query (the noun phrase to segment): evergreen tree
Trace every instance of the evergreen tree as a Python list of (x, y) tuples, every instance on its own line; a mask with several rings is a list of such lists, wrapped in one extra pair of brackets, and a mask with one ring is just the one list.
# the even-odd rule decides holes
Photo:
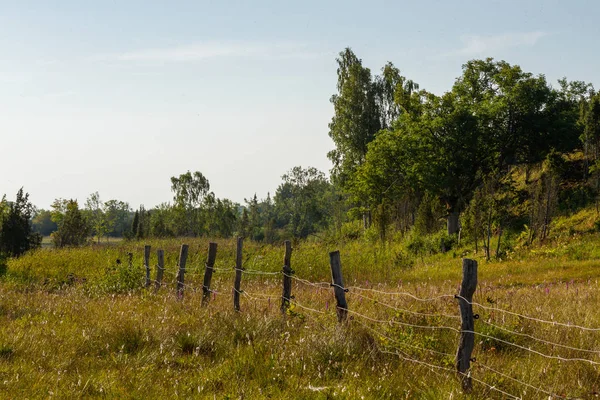
[(41, 236), (37, 233), (33, 231), (31, 221), (34, 210), (33, 205), (29, 202), (27, 193), (24, 192), (22, 187), (17, 193), (15, 202), (7, 202), (6, 212), (1, 215), (0, 234), (0, 254), (17, 257), (29, 250), (41, 246)]

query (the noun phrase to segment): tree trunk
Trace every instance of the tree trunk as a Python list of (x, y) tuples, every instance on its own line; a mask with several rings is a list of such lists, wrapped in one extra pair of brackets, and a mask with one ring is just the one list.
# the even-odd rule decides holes
[(501, 239), (503, 231), (502, 228), (502, 224), (500, 221), (499, 227), (498, 240), (495, 257), (497, 258), (495, 259), (499, 259), (500, 252), (501, 246)]
[(486, 256), (486, 260), (489, 261), (491, 257), (490, 247), (491, 233), (492, 213), (492, 209), (491, 206), (488, 214), (487, 229), (487, 239), (485, 239), (486, 243), (485, 248)]
[(448, 235), (452, 235), (458, 233), (459, 227), (459, 213), (455, 211), (452, 212), (447, 215), (447, 231)]

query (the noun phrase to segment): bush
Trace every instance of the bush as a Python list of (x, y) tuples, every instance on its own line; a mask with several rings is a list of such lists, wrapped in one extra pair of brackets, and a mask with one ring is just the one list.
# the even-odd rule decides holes
[(445, 230), (441, 230), (436, 233), (429, 235), (419, 235), (415, 229), (407, 236), (406, 247), (409, 253), (422, 256), (427, 255), (435, 254), (448, 251), (455, 247), (457, 243), (457, 235), (448, 235)]

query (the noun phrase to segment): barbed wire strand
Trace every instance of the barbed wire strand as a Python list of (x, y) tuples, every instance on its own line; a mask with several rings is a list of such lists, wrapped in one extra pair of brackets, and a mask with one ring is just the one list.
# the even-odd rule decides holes
[(437, 330), (449, 330), (453, 331), (457, 333), (461, 333), (461, 330), (456, 328), (447, 326), (431, 325), (421, 325), (392, 320), (381, 320), (370, 317), (352, 310), (346, 309), (342, 309), (347, 312), (373, 322), (385, 324), (393, 324), (417, 328)]
[(504, 373), (496, 370), (479, 362), (477, 362), (473, 367), (481, 367), (494, 373), (513, 381), (528, 387), (537, 391), (548, 395), (555, 398), (569, 399), (569, 397), (564, 396), (553, 393), (544, 389), (540, 388), (518, 379)]
[(331, 286), (329, 282), (312, 282), (305, 279), (300, 278), (294, 275), (288, 274), (284, 272), (281, 273), (285, 276), (293, 279), (304, 284), (315, 287), (321, 289), (325, 289)]
[(428, 298), (421, 298), (415, 295), (408, 292), (389, 292), (366, 288), (362, 288), (357, 286), (350, 286), (346, 289), (353, 290), (364, 291), (368, 291), (387, 295), (404, 296), (409, 297), (415, 300), (425, 302), (433, 301), (442, 299), (447, 298), (454, 298), (456, 295), (442, 295), (434, 297)]
[(383, 351), (383, 353), (395, 355), (404, 360), (426, 366), (426, 367), (434, 369), (442, 370), (453, 373), (457, 373), (466, 377), (468, 377), (474, 381), (479, 383), (487, 387), (492, 390), (496, 391), (504, 395), (516, 400), (521, 400), (521, 397), (516, 396), (502, 390), (481, 380), (474, 377), (467, 373), (468, 374), (461, 373), (451, 368), (436, 365), (432, 364), (419, 360), (408, 357), (397, 352)]
[(589, 359), (581, 358), (568, 358), (560, 356), (549, 355), (518, 344), (507, 341), (496, 337), (478, 332), (467, 330), (464, 331), (464, 333), (472, 333), (478, 336), (488, 338), (520, 349), (525, 350), (538, 355), (545, 358), (558, 360), (561, 361), (576, 361), (585, 362), (594, 365), (600, 365), (600, 363)]
[(600, 351), (596, 350), (592, 350), (575, 347), (570, 346), (557, 343), (539, 338), (532, 335), (515, 331), (492, 323), (487, 321), (481, 320), (481, 322), (494, 328), (516, 335), (524, 337), (546, 344), (571, 350), (584, 352), (596, 354), (600, 354)]
[(476, 302), (472, 302), (463, 297), (459, 295), (455, 297), (463, 300), (469, 304), (482, 308), (489, 311), (495, 311), (508, 314), (530, 320), (538, 322), (552, 325), (578, 329), (586, 331), (600, 331), (600, 328), (592, 328), (569, 323), (560, 322), (541, 319), (510, 311), (495, 307), (486, 306)]
[(455, 357), (455, 354), (448, 353), (413, 345), (407, 343), (401, 342), (396, 339), (391, 338), (377, 330), (361, 322), (357, 322), (361, 325), (367, 329), (389, 341), (395, 344), (400, 344), (398, 345), (409, 347), (417, 350), (426, 351), (436, 354), (444, 356)]
[(426, 313), (414, 311), (393, 306), (383, 302), (371, 297), (365, 296), (355, 292), (355, 293), (350, 292), (351, 295), (359, 296), (359, 297), (373, 301), (377, 304), (397, 311), (404, 312), (416, 315), (426, 316), (429, 317), (440, 316), (448, 318), (460, 319), (461, 317), (457, 315), (453, 315), (441, 313)]

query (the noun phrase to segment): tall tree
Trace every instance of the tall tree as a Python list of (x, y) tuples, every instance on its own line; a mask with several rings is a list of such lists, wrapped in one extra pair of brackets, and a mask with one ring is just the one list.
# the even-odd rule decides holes
[(178, 177), (171, 177), (171, 189), (174, 194), (175, 209), (180, 213), (179, 224), (180, 234), (191, 235), (198, 235), (200, 232), (201, 221), (199, 221), (200, 214), (198, 209), (202, 204), (210, 189), (210, 185), (208, 179), (203, 176), (203, 174), (197, 171), (193, 173), (189, 171)]
[(104, 204), (102, 201), (98, 192), (94, 192), (86, 199), (85, 208), (87, 219), (92, 229), (92, 232), (96, 235), (98, 243), (100, 243), (100, 239), (105, 236), (110, 232), (111, 228), (104, 212)]
[(351, 49), (345, 48), (336, 60), (338, 64), (338, 80), (337, 87), (338, 93), (332, 96), (331, 101), (334, 106), (334, 116), (329, 126), (329, 135), (334, 142), (336, 148), (328, 153), (328, 156), (333, 163), (332, 178), (343, 186), (347, 183), (358, 166), (364, 162), (367, 151), (368, 143), (374, 139), (375, 135), (381, 128), (380, 115), (376, 99), (377, 88), (372, 79), (370, 70), (362, 66), (362, 61), (358, 59)]

